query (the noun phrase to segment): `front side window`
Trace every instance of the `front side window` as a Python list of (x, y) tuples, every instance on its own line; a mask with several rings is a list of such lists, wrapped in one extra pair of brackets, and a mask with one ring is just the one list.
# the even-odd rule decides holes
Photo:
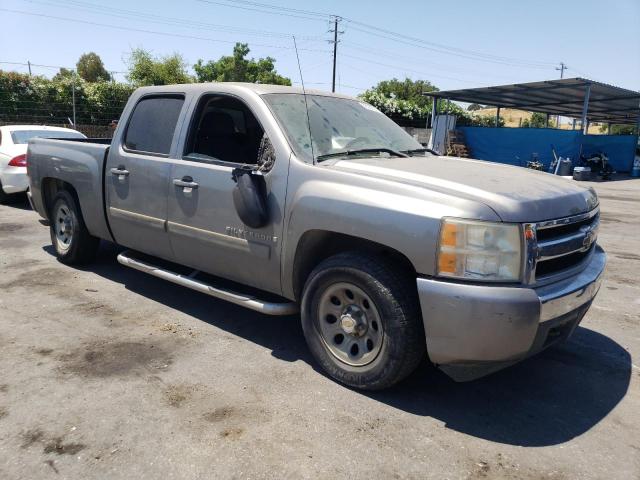
[(307, 160), (312, 160), (311, 139), (313, 139), (313, 155), (316, 159), (320, 156), (333, 154), (349, 150), (383, 148), (401, 151), (421, 149), (422, 145), (386, 116), (374, 107), (364, 102), (356, 100), (320, 95), (307, 95), (306, 102), (303, 94), (265, 94), (262, 98), (268, 103), (297, 154)]
[(248, 165), (256, 165), (267, 170), (273, 162), (273, 152), (269, 153), (270, 144), (261, 125), (248, 107), (240, 100), (231, 96), (217, 95), (208, 95), (202, 98), (195, 113), (185, 150), (184, 158), (204, 162), (219, 162)]
[(75, 131), (49, 130), (16, 130), (11, 132), (11, 136), (14, 144), (26, 144), (33, 138), (44, 138), (67, 139), (81, 139), (86, 138), (82, 133)]
[(169, 154), (179, 115), (184, 103), (184, 98), (180, 96), (154, 96), (141, 99), (136, 105), (131, 115), (125, 135), (124, 145), (127, 150), (163, 155)]

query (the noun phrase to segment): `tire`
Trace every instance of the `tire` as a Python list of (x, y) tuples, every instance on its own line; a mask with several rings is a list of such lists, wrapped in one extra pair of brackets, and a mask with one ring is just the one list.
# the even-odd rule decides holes
[(0, 181), (0, 204), (6, 204), (11, 203), (12, 198), (13, 200), (13, 195), (5, 193), (2, 186), (2, 184)]
[(304, 287), (301, 305), (302, 326), (305, 338), (313, 357), (330, 376), (348, 386), (365, 390), (378, 390), (390, 387), (403, 379), (413, 372), (426, 355), (425, 335), (413, 278), (403, 275), (390, 263), (374, 256), (352, 252), (346, 252), (330, 257), (319, 264), (309, 276)]
[(62, 190), (54, 197), (50, 213), (50, 235), (56, 256), (60, 262), (70, 265), (79, 265), (88, 263), (94, 260), (99, 244), (99, 239), (89, 233), (84, 222), (78, 203), (72, 194), (66, 190)]

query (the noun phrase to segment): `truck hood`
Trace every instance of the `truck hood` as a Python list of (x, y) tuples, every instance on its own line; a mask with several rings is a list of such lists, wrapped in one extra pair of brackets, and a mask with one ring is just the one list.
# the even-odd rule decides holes
[(569, 216), (589, 211), (599, 203), (594, 189), (583, 187), (573, 181), (539, 171), (478, 160), (429, 155), (404, 158), (363, 158), (339, 160), (331, 163), (327, 167), (419, 187), (445, 194), (482, 203), (493, 209), (504, 222), (536, 222)]

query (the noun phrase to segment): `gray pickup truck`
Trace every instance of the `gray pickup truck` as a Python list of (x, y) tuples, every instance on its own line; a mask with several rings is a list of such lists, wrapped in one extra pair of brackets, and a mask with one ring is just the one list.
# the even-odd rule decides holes
[(388, 387), (408, 376), (425, 357), (456, 380), (470, 380), (516, 362), (568, 337), (583, 318), (599, 288), (606, 255), (596, 243), (599, 220), (598, 198), (593, 190), (545, 173), (481, 161), (443, 157), (431, 153), (371, 105), (347, 96), (268, 85), (213, 83), (140, 88), (131, 96), (111, 141), (35, 139), (29, 145), (27, 157), (31, 205), (49, 222), (52, 242), (59, 260), (70, 265), (93, 260), (101, 238), (128, 248), (118, 256), (119, 263), (198, 291), (271, 315), (300, 314), (304, 334), (313, 357), (331, 377), (354, 388), (377, 389)]

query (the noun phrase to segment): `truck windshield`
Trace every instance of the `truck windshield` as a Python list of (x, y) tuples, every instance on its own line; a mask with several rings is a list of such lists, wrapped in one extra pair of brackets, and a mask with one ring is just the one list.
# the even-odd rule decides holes
[(72, 138), (87, 138), (79, 132), (56, 130), (16, 130), (11, 132), (11, 136), (14, 144), (26, 144), (32, 138)]
[[(266, 94), (262, 96), (269, 105), (292, 145), (297, 155), (307, 161), (338, 156), (340, 152), (367, 151), (372, 155), (381, 154), (390, 151), (401, 152), (421, 149), (422, 145), (391, 120), (373, 106), (361, 101), (321, 95), (307, 95), (309, 113), (308, 122), (304, 96), (300, 94)], [(313, 142), (313, 156), (309, 131), (309, 123)]]

